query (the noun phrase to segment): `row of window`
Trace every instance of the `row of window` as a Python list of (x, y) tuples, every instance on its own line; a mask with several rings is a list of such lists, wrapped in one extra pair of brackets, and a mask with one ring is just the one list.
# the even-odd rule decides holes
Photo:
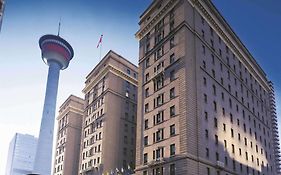
[[(231, 66), (229, 56), (231, 53), (231, 51), (227, 45), (225, 43), (225, 51), (226, 65), (233, 70), (234, 73), (238, 73), (236, 71), (236, 69), (237, 71), (235, 62), (238, 62), (238, 66), (240, 70), (239, 76), (243, 82), (244, 80), (243, 76), (242, 78), (242, 73), (241, 71), (243, 68), (244, 67), (244, 73), (249, 73), (249, 78), (251, 82), (252, 83), (253, 83), (253, 79), (255, 84), (257, 87), (255, 89), (256, 96), (258, 93), (258, 88), (260, 91), (260, 96), (262, 96), (262, 90), (264, 95), (266, 94), (265, 90), (258, 84), (258, 82), (253, 76), (250, 72), (248, 72), (247, 68), (243, 66), (240, 60), (237, 59), (234, 53), (232, 53), (233, 67)], [(213, 27), (209, 27), (210, 39), (210, 43), (211, 47), (215, 52), (214, 45), (214, 30), (211, 28)], [(202, 24), (201, 28), (201, 35), (203, 39), (204, 40), (206, 41), (205, 35), (204, 24)], [(202, 45), (202, 50), (204, 56), (206, 54), (206, 50), (205, 45)], [(218, 54), (221, 58), (222, 56), (222, 51), (220, 47), (218, 50)], [(212, 53), (212, 64), (216, 65), (215, 64), (215, 57)], [(222, 43), (222, 41), (220, 37), (218, 35), (218, 42), (220, 46)], [(246, 77), (245, 80), (246, 85), (248, 85), (248, 80)], [(253, 84), (251, 86), (251, 88), (254, 92)], [(247, 76), (246, 74), (245, 76)]]
[(86, 163), (83, 163), (81, 168), (83, 169), (81, 170), (85, 170), (86, 169), (91, 168), (91, 167), (101, 163), (100, 157), (98, 157), (93, 159), (92, 159)]
[[(155, 132), (153, 134), (153, 143), (159, 142), (163, 140), (164, 140), (165, 136), (164, 138), (164, 128), (161, 128), (159, 129)], [(170, 132), (170, 137), (172, 137), (176, 135), (176, 131), (175, 124), (171, 124), (173, 125), (170, 125), (169, 130), (170, 130), (169, 134)], [(144, 142), (144, 146), (148, 146), (149, 144), (149, 137), (147, 136), (145, 136), (143, 140)]]
[[(153, 161), (161, 161), (164, 157), (164, 151), (165, 147), (159, 147), (155, 150), (153, 150)], [(169, 147), (169, 154), (170, 158), (171, 156), (175, 156), (176, 152), (176, 148), (175, 144), (171, 144)], [(145, 166), (148, 162), (148, 153), (144, 153), (143, 156), (143, 163)]]
[[(164, 170), (163, 166), (158, 167), (154, 168), (152, 170), (152, 175), (162, 175), (164, 174)], [(175, 164), (170, 164), (169, 166), (168, 173), (169, 171), (169, 175), (176, 175), (176, 168)], [(144, 170), (143, 173), (143, 175), (149, 175), (148, 171), (146, 170)]]

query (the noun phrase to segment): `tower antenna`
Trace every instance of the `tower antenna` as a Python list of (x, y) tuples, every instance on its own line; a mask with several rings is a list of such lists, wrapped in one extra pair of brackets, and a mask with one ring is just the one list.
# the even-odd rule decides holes
[(58, 28), (58, 32), (57, 36), (61, 35), (60, 34), (61, 24), (61, 19), (60, 17)]

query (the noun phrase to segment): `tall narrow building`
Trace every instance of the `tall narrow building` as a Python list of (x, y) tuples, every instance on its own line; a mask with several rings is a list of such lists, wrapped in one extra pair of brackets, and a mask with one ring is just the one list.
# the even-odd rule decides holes
[(272, 89), (265, 73), (256, 61), (215, 7), (210, 0), (154, 0), (141, 16), (139, 24), (140, 28), (136, 35), (139, 40), (139, 78), (136, 157), (136, 175), (173, 175), (177, 174), (192, 175), (196, 174), (203, 175), (249, 175), (276, 175), (279, 163), (276, 158), (279, 148), (274, 140), (277, 132), (276, 117), (272, 116), (270, 101), (275, 100), (270, 97)]
[(128, 172), (133, 170), (135, 162), (135, 146), (136, 122), (137, 100), (137, 82), (138, 70), (136, 66), (121, 56), (110, 50), (105, 56), (89, 74), (86, 78), (85, 87), (83, 91), (85, 94), (85, 113), (83, 126), (80, 162), (80, 174), (87, 175), (94, 175), (103, 173), (124, 172)]
[(9, 147), (8, 155), (6, 169), (6, 175), (25, 175), (32, 172), (35, 156), (37, 143), (38, 139), (32, 135), (16, 133), (12, 140), (11, 141)]
[(70, 95), (65, 102), (61, 105), (59, 110), (59, 114), (57, 118), (58, 125), (56, 146), (53, 173), (55, 175), (77, 175), (79, 168), (79, 162), (81, 137), (82, 126), (84, 110), (84, 100), (80, 98), (73, 95)]

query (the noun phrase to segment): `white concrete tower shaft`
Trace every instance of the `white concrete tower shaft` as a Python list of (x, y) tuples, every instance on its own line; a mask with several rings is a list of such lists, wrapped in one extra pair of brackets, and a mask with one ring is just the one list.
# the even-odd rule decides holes
[(45, 97), (44, 105), (39, 136), (34, 165), (33, 174), (47, 175), (51, 175), (52, 155), (53, 137), (55, 117), (57, 96), (60, 70), (68, 67), (69, 62), (72, 58), (74, 54), (72, 47), (65, 40), (58, 36), (52, 35), (45, 35), (39, 39), (39, 44), (42, 51), (42, 59), (49, 67), (47, 82)]

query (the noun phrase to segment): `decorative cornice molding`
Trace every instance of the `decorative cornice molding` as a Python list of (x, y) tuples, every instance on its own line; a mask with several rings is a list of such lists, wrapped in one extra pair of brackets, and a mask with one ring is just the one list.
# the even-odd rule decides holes
[(71, 105), (69, 106), (65, 109), (65, 110), (60, 113), (59, 114), (57, 118), (56, 119), (58, 120), (65, 116), (67, 113), (71, 112), (82, 115), (83, 117), (84, 111), (84, 110), (73, 106)]
[(86, 94), (87, 93), (91, 90), (91, 87), (94, 87), (97, 83), (101, 81), (101, 79), (105, 76), (110, 72), (128, 81), (133, 84), (133, 85), (138, 86), (138, 80), (129, 76), (121, 70), (114, 66), (110, 64), (109, 64), (101, 70), (95, 79), (88, 84), (87, 83), (86, 87), (81, 91)]

